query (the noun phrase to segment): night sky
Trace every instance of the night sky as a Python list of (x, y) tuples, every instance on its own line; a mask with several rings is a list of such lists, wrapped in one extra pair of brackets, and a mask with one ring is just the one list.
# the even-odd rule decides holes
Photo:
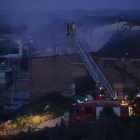
[(117, 9), (115, 8), (124, 9), (140, 9), (140, 0), (0, 0), (0, 10), (12, 10), (10, 9), (19, 10), (67, 10), (65, 9), (70, 10), (81, 9), (86, 10), (103, 9)]

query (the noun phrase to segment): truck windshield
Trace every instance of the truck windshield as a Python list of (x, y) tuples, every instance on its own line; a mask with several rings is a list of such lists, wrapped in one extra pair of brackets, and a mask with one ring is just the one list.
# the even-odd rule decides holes
[(78, 106), (73, 106), (71, 109), (71, 113), (78, 113), (80, 109), (80, 107)]

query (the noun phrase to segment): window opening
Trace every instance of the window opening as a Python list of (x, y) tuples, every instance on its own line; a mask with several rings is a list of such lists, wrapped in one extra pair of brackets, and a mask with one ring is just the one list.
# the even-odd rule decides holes
[(103, 60), (104, 64), (103, 64), (105, 68), (113, 68), (115, 64), (115, 60)]
[(133, 69), (140, 69), (140, 61), (133, 61)]

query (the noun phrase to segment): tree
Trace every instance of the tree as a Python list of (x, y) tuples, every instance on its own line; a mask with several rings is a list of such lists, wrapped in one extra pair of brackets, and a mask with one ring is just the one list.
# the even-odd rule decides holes
[(138, 93), (140, 93), (140, 89), (139, 88), (135, 89), (126, 88), (123, 92), (124, 93), (127, 95), (127, 99), (129, 100), (129, 105), (132, 106), (133, 114), (134, 115), (140, 116), (140, 98), (137, 98), (136, 95)]
[(18, 44), (15, 42), (9, 40), (5, 40), (5, 41), (0, 42), (0, 53), (1, 55), (6, 54), (15, 54), (19, 53)]
[(86, 91), (88, 91), (92, 90), (96, 88), (96, 86), (95, 82), (92, 77), (86, 76), (88, 77), (84, 76), (75, 81), (75, 90), (76, 94), (83, 96), (84, 96)]
[(103, 110), (99, 112), (99, 119), (101, 119), (103, 117), (111, 117), (111, 116), (115, 117), (119, 116), (114, 112), (114, 110), (112, 106), (106, 106), (102, 109)]

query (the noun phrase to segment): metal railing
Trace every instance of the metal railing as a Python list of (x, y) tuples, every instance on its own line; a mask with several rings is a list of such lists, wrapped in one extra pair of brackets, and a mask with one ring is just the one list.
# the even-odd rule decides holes
[(81, 43), (77, 37), (75, 36), (77, 35), (71, 34), (70, 34), (72, 39), (73, 39), (74, 44), (78, 50), (83, 60), (83, 61), (85, 64), (91, 75), (96, 83), (97, 87), (99, 87), (99, 88), (103, 86), (106, 90), (107, 94), (108, 92), (110, 96), (112, 98), (114, 98), (114, 96), (115, 96), (111, 86), (102, 73), (98, 67), (89, 54), (85, 48)]

